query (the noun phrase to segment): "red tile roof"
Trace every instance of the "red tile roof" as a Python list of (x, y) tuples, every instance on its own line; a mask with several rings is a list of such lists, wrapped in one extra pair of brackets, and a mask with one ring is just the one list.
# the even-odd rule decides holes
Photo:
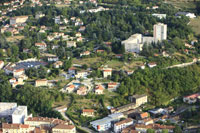
[(82, 112), (94, 112), (94, 110), (92, 109), (83, 109)]

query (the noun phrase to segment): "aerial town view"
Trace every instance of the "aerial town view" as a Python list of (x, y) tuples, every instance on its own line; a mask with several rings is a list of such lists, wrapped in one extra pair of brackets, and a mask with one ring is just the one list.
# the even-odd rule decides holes
[(0, 0), (0, 133), (121, 133), (200, 133), (200, 0)]

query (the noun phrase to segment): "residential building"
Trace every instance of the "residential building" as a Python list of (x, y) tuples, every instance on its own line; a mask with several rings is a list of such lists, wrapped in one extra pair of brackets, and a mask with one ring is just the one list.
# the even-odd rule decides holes
[(167, 15), (165, 14), (159, 14), (155, 13), (151, 15), (154, 16), (160, 19), (165, 19)]
[(109, 76), (112, 76), (112, 69), (108, 70), (103, 70), (103, 77), (106, 78)]
[(88, 89), (84, 86), (82, 87), (81, 87), (77, 90), (77, 94), (80, 95), (87, 95), (88, 91)]
[(10, 103), (4, 102), (0, 102), (0, 117), (4, 117), (11, 116), (16, 109), (17, 107), (17, 103)]
[(95, 94), (99, 95), (103, 94), (104, 88), (102, 85), (97, 85), (95, 88)]
[(41, 50), (45, 50), (47, 47), (46, 43), (35, 43), (35, 46), (39, 48)]
[(147, 112), (143, 112), (145, 113), (141, 113), (136, 116), (137, 120), (141, 120), (145, 119), (149, 117), (149, 113)]
[(76, 133), (76, 127), (73, 125), (69, 125), (60, 124), (56, 125), (56, 126), (52, 128), (52, 133)]
[(114, 124), (114, 132), (117, 133), (121, 133), (123, 129), (131, 125), (133, 125), (133, 119), (129, 118), (126, 119), (121, 121), (120, 121)]
[(22, 68), (20, 69), (14, 70), (13, 72), (13, 76), (17, 78), (20, 76), (25, 74), (25, 70)]
[(149, 62), (151, 63), (148, 63), (149, 68), (152, 68), (157, 66), (157, 63), (153, 62)]
[(28, 114), (27, 113), (27, 106), (18, 106), (12, 114), (12, 123), (16, 123), (21, 124), (19, 123), (24, 123), (25, 116), (26, 118)]
[(30, 126), (26, 124), (14, 124), (2, 123), (2, 133), (28, 133), (34, 130), (34, 128), (30, 128)]
[(124, 45), (125, 49), (126, 52), (139, 53), (142, 49), (143, 46), (142, 41), (142, 34), (135, 34), (133, 35), (126, 40), (122, 41), (122, 45)]
[(40, 80), (36, 80), (35, 83), (36, 88), (37, 87), (44, 86), (48, 86), (48, 80), (46, 79), (42, 79)]
[(116, 82), (111, 82), (109, 83), (108, 84), (108, 90), (111, 91), (116, 91), (116, 90), (119, 86), (120, 84)]
[(90, 51), (86, 51), (81, 53), (80, 52), (80, 57), (85, 56), (86, 56), (90, 55)]
[(147, 132), (148, 129), (153, 129), (157, 132), (162, 132), (163, 128), (164, 129), (168, 130), (168, 132), (173, 132), (173, 130), (175, 127), (176, 126), (171, 126), (156, 124), (151, 124), (147, 125), (141, 124), (136, 124), (135, 126), (135, 130), (143, 133), (146, 132)]
[(83, 109), (82, 112), (81, 116), (82, 115), (88, 117), (94, 117), (94, 110), (92, 109)]
[(101, 132), (109, 130), (112, 126), (111, 122), (112, 124), (112, 122), (116, 122), (120, 120), (121, 118), (125, 118), (124, 117), (123, 113), (114, 113), (116, 114), (111, 114), (106, 117), (105, 118), (90, 122), (91, 126), (96, 130), (99, 132)]
[(68, 69), (68, 73), (71, 74), (75, 74), (76, 72), (76, 68), (75, 67), (71, 67)]
[(76, 47), (76, 42), (74, 41), (67, 41), (67, 46), (68, 48), (75, 47)]
[(22, 24), (26, 22), (28, 18), (28, 16), (17, 16), (15, 17), (11, 17), (10, 20), (10, 25), (21, 24)]
[(196, 16), (194, 13), (186, 12), (178, 12), (174, 15), (179, 17), (183, 16), (182, 15), (192, 19), (197, 17)]
[(72, 84), (67, 86), (61, 91), (65, 92), (70, 93), (74, 92), (75, 88), (75, 85)]
[(56, 16), (55, 19), (55, 24), (61, 24), (61, 17), (60, 16)]
[(75, 76), (77, 78), (87, 78), (88, 74), (88, 71), (78, 71)]
[(167, 39), (167, 25), (162, 23), (157, 23), (159, 24), (155, 24), (154, 27), (154, 36), (155, 40), (162, 41)]
[(0, 61), (0, 70), (3, 68), (4, 64), (4, 62), (2, 61)]
[(50, 56), (52, 57), (48, 57), (48, 62), (55, 62), (59, 60), (60, 59), (56, 56)]
[(129, 100), (132, 102), (136, 104), (136, 106), (139, 106), (148, 102), (147, 99), (147, 95), (145, 94), (141, 95), (134, 95), (129, 97)]
[(153, 124), (154, 123), (153, 119), (149, 118), (144, 118), (146, 119), (138, 120), (139, 125), (140, 124), (149, 125), (149, 124)]
[(196, 103), (199, 98), (200, 101), (200, 93), (196, 93), (188, 96), (183, 97), (183, 100), (184, 102), (189, 104)]
[(25, 119), (24, 124), (30, 125), (30, 127), (41, 127), (39, 126), (53, 127), (60, 124), (67, 125), (71, 124), (70, 123), (69, 121), (65, 121), (55, 118), (40, 117), (29, 117)]
[(54, 68), (59, 68), (63, 66), (63, 62), (61, 61), (57, 61), (53, 64)]
[(138, 133), (140, 132), (136, 131), (134, 126), (128, 126), (128, 127), (123, 129), (121, 133)]

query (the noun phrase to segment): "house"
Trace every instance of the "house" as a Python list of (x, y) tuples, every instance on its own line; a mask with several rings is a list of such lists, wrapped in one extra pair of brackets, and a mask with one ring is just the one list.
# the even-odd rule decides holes
[(61, 17), (60, 16), (56, 16), (55, 19), (55, 24), (61, 24)]
[(83, 38), (82, 37), (78, 37), (77, 40), (77, 42), (82, 42), (83, 40)]
[(95, 94), (99, 95), (103, 94), (104, 88), (102, 85), (97, 85), (95, 88)]
[(68, 48), (75, 47), (76, 47), (76, 42), (74, 41), (67, 41), (67, 46)]
[(151, 15), (154, 16), (160, 19), (165, 19), (166, 18), (166, 14), (159, 14), (155, 13)]
[(76, 127), (73, 125), (69, 125), (60, 124), (56, 125), (56, 126), (52, 128), (52, 132), (55, 133), (76, 133)]
[(77, 37), (81, 37), (82, 36), (80, 32), (79, 32), (74, 35)]
[(68, 69), (68, 73), (71, 74), (75, 74), (76, 72), (76, 68), (75, 67), (71, 67)]
[(145, 64), (143, 64), (139, 67), (142, 69), (145, 69)]
[(145, 94), (141, 95), (137, 95), (129, 96), (129, 100), (134, 103), (138, 106), (139, 106), (148, 102), (147, 99), (147, 95)]
[(46, 43), (35, 43), (35, 46), (39, 48), (41, 50), (45, 50), (47, 47)]
[(72, 123), (69, 121), (65, 121), (55, 118), (39, 117), (27, 117), (24, 122), (24, 124), (30, 125), (30, 127), (39, 127), (44, 126), (49, 127), (53, 127), (60, 124), (65, 125), (69, 125)]
[(116, 91), (117, 87), (119, 87), (120, 84), (115, 82), (111, 82), (109, 83), (108, 84), (108, 90), (111, 91)]
[(132, 125), (133, 126), (129, 126), (123, 129), (121, 133), (138, 133), (140, 132), (136, 131), (134, 126)]
[(81, 32), (85, 31), (86, 27), (85, 26), (81, 26), (79, 29), (79, 32)]
[(152, 68), (157, 66), (158, 65), (154, 62), (149, 62), (151, 63), (148, 63), (149, 68)]
[(45, 16), (46, 15), (41, 12), (37, 12), (39, 13), (36, 13), (35, 18), (37, 19), (41, 18)]
[(63, 92), (72, 93), (75, 89), (75, 85), (71, 84), (71, 85), (66, 86), (63, 91)]
[(184, 102), (189, 104), (196, 103), (199, 98), (200, 100), (200, 93), (196, 93), (188, 96), (183, 97), (183, 100)]
[(8, 81), (12, 84), (16, 82), (17, 82), (16, 78), (13, 78)]
[(90, 55), (90, 51), (86, 51), (81, 53), (80, 52), (80, 57), (85, 56), (86, 56)]
[(18, 16), (14, 17), (11, 17), (10, 20), (10, 25), (21, 24), (25, 23), (28, 19), (28, 16)]
[(18, 106), (12, 114), (12, 123), (15, 123), (20, 124), (24, 123), (25, 118), (28, 116), (27, 110), (27, 106)]
[(92, 109), (83, 109), (82, 112), (81, 116), (82, 115), (88, 117), (94, 117), (94, 110)]
[(25, 71), (22, 67), (21, 69), (17, 69), (13, 71), (13, 76), (15, 77), (19, 77), (21, 75), (25, 74)]
[(2, 123), (2, 133), (23, 133), (30, 132), (34, 129), (29, 126), (30, 125), (24, 124), (14, 124)]
[(63, 62), (61, 61), (56, 61), (53, 65), (54, 68), (59, 68), (63, 66)]
[(147, 132), (148, 129), (153, 129), (157, 132), (162, 132), (163, 129), (169, 130), (167, 131), (172, 133), (174, 128), (176, 127), (174, 126), (163, 125), (157, 124), (151, 124), (147, 125), (141, 124), (136, 124), (135, 126), (135, 130), (144, 133), (142, 132)]
[(103, 70), (103, 77), (106, 78), (109, 76), (112, 76), (112, 69), (109, 70), (108, 68), (107, 70)]
[(130, 71), (126, 71), (127, 75), (129, 75), (133, 74), (134, 71), (132, 70), (128, 70)]
[(0, 61), (0, 71), (2, 69), (4, 65), (4, 61)]
[(82, 87), (81, 87), (77, 90), (77, 94), (80, 95), (87, 95), (88, 89), (84, 86)]
[(114, 132), (117, 133), (121, 133), (122, 130), (127, 127), (131, 125), (133, 125), (133, 119), (129, 118), (126, 119), (121, 121), (120, 121), (114, 124)]
[(147, 112), (143, 112), (145, 113), (141, 113), (137, 115), (136, 116), (137, 120), (141, 120), (145, 119), (149, 117), (149, 113)]
[(88, 74), (88, 71), (78, 71), (75, 76), (77, 78), (87, 78)]
[(48, 62), (55, 62), (59, 60), (60, 59), (56, 56), (50, 56), (52, 57), (48, 57)]
[(138, 120), (139, 125), (140, 124), (149, 125), (149, 124), (153, 124), (154, 123), (153, 119), (149, 118), (144, 118), (146, 119)]
[(192, 19), (197, 17), (196, 16), (194, 13), (186, 12), (178, 12), (174, 15), (180, 17), (182, 15)]
[(121, 118), (124, 118), (124, 114), (122, 113), (113, 113), (115, 114), (111, 114), (106, 117), (102, 119), (97, 120), (90, 122), (91, 126), (96, 130), (99, 132), (103, 132), (108, 130), (112, 127), (112, 123), (115, 122), (119, 121)]
[(46, 86), (48, 86), (48, 80), (46, 79), (42, 79), (40, 80), (36, 80), (35, 83), (35, 87)]

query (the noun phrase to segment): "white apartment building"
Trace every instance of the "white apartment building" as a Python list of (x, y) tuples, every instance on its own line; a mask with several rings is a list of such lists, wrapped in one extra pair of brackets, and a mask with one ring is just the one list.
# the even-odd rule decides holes
[(12, 123), (18, 123), (16, 124), (24, 123), (24, 120), (27, 116), (27, 106), (18, 106), (14, 112), (13, 111), (12, 118)]
[(0, 102), (0, 117), (4, 117), (11, 116), (13, 112), (14, 112), (17, 107), (17, 103), (10, 103), (4, 102)]
[(155, 24), (154, 27), (154, 36), (155, 40), (162, 41), (162, 40), (166, 40), (167, 38), (167, 25), (162, 23), (157, 23), (159, 24)]
[(126, 119), (121, 121), (120, 121), (114, 124), (114, 131), (115, 133), (119, 133), (125, 128), (131, 125), (133, 125), (133, 119), (129, 118)]
[(142, 41), (142, 34), (135, 34), (133, 35), (126, 40), (122, 41), (122, 45), (126, 46), (125, 47), (125, 51), (128, 52), (132, 52), (139, 53), (142, 49), (143, 46)]
[(17, 16), (15, 17), (11, 17), (10, 20), (10, 25), (19, 24), (25, 23), (27, 21), (28, 17), (29, 16)]
[(102, 132), (100, 131), (105, 131), (110, 129), (112, 125), (111, 123), (114, 122), (118, 121), (122, 118), (124, 117), (123, 113), (114, 113), (116, 114), (111, 114), (106, 117), (102, 119), (100, 119), (89, 123), (93, 126), (91, 127), (95, 128), (97, 131)]

